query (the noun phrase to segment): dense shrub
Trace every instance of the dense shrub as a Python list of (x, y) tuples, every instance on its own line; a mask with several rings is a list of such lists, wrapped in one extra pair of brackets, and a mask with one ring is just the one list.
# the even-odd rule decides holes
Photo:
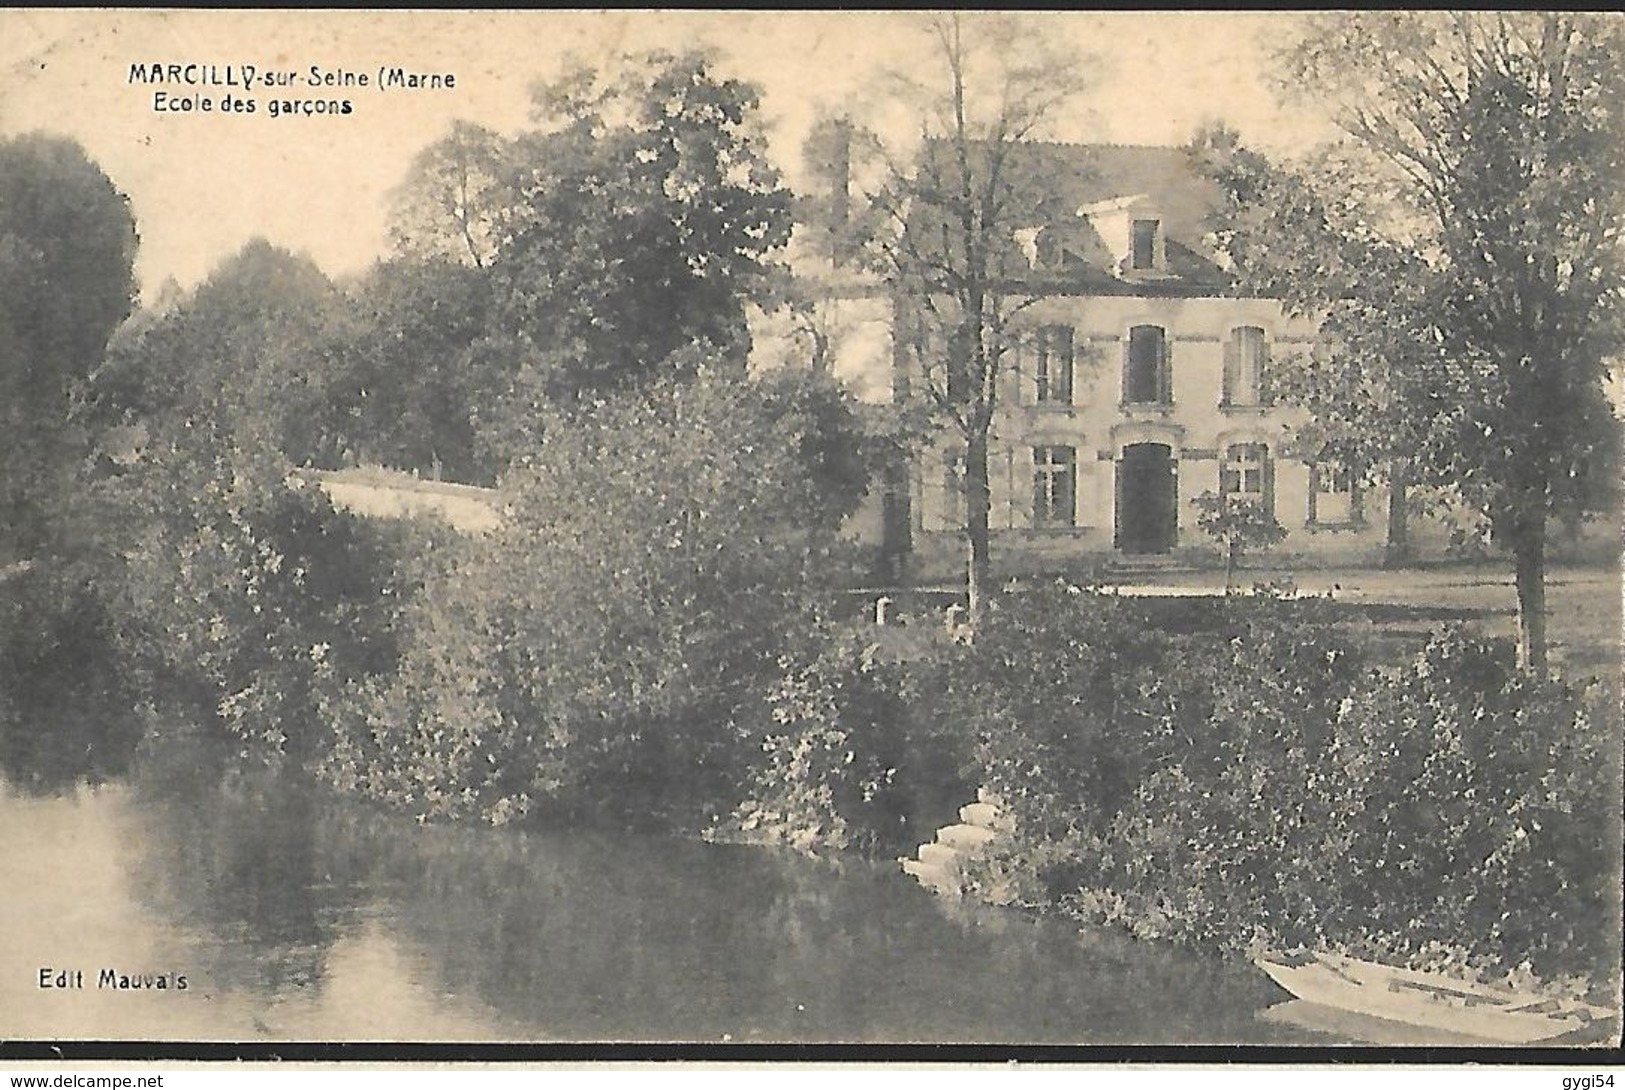
[(1350, 697), (1338, 719), (1339, 740), (1361, 760), (1350, 789), (1363, 795), (1363, 817), (1344, 866), (1352, 926), (1364, 914), (1383, 922), (1371, 941), (1409, 954), (1423, 948), (1432, 936), (1452, 935), (1473, 958), (1488, 959), (1500, 951), (1518, 951), (1540, 969), (1579, 971), (1611, 963), (1617, 976), (1619, 932), (1597, 922), (1619, 919), (1620, 800), (1618, 735), (1611, 734), (1609, 712), (1588, 693), (1554, 678), (1516, 669), (1511, 646), (1452, 634), (1433, 641), (1404, 668), (1384, 672), (1375, 685)]
[(409, 530), (400, 525), (372, 522), (336, 511), (319, 488), (303, 482), (274, 454), (241, 449), (223, 437), (208, 437), (199, 431), (158, 447), (140, 467), (102, 486), (110, 510), (117, 511), (119, 615), (127, 619), (119, 635), (141, 686), (159, 706), (159, 729), (213, 724), (245, 755), (309, 759), (322, 744), (315, 714), (319, 687), (394, 669), (393, 620), (400, 604), (391, 576)]
[(931, 824), (960, 804), (972, 788), (960, 775), (959, 739), (934, 715), (929, 683), (936, 660), (898, 660), (861, 630), (820, 632), (810, 644), (811, 661), (788, 657), (781, 660), (782, 676), (768, 700), (772, 723), (761, 745), (765, 759), (751, 777), (750, 794), (734, 815), (735, 826), (748, 834), (764, 835), (810, 852), (851, 848), (889, 854), (930, 835)]
[(1543, 975), (1608, 972), (1618, 964), (1617, 933), (1596, 921), (1616, 918), (1618, 762), (1606, 760), (1606, 722), (1582, 691), (1514, 668), (1510, 649), (1450, 632), (1434, 638), (1409, 664), (1376, 667), (1351, 633), (1326, 623), (1316, 607), (1267, 599), (1227, 600), (1210, 629), (1169, 637), (1136, 620), (1139, 603), (1051, 591), (1010, 602), (964, 652), (947, 685), (961, 720), (976, 731), (975, 775), (994, 788), (1017, 821), (1016, 833), (982, 878), (1015, 881), (1017, 897), (1094, 920), (1121, 923), (1141, 935), (1234, 950), (1260, 946), (1339, 945), (1370, 955), (1428, 965), (1446, 957), (1483, 969), (1527, 963)]
[(1140, 929), (1223, 946), (1340, 943), (1364, 953), (1417, 962), (1446, 947), (1469, 965), (1504, 968), (1526, 960), (1545, 975), (1599, 970), (1619, 956), (1598, 920), (1618, 917), (1610, 892), (1616, 879), (1618, 790), (1609, 761), (1598, 761), (1602, 735), (1580, 692), (1560, 683), (1516, 671), (1509, 650), (1448, 633), (1430, 643), (1411, 664), (1370, 673), (1325, 719), (1261, 695), (1249, 701), (1255, 712), (1282, 720), (1282, 731), (1251, 732), (1231, 704), (1211, 724), (1231, 752), (1226, 760), (1204, 766), (1185, 762), (1150, 779), (1116, 822), (1095, 886), (1119, 893), (1118, 912)]
[(460, 548), (444, 570), (429, 572), (407, 619), (409, 639), (397, 681), (356, 688), (349, 714), (341, 715), (330, 779), (433, 815), (478, 814), (495, 821), (539, 807), (693, 827), (718, 821), (742, 798), (769, 721), (767, 699), (779, 679), (779, 659), (817, 620), (810, 596), (840, 557), (833, 531), (854, 500), (852, 474), (803, 455), (844, 422), (833, 394), (787, 396), (782, 385), (711, 375), (543, 418), (536, 453), (514, 466), (503, 482), (513, 510), (501, 530)]
[(126, 772), (141, 731), (133, 712), (137, 698), (122, 670), (114, 636), (114, 626), (89, 568), (75, 560), (41, 560), (0, 575), (0, 771), (10, 783), (32, 789), (53, 790), (83, 778), (95, 782)]
[[(1336, 773), (1340, 750), (1332, 728), (1342, 700), (1367, 682), (1370, 666), (1345, 633), (1317, 623), (1267, 621), (1260, 614), (1275, 607), (1252, 604), (1238, 619), (1236, 630), (1193, 671), (1189, 662), (1174, 660), (1159, 664), (1162, 670), (1192, 672), (1193, 682), (1212, 693), (1206, 719), (1190, 723), (1174, 738), (1099, 840), (1095, 857), (1086, 861), (1079, 887), (1112, 890), (1118, 897), (1111, 913), (1146, 934), (1170, 936), (1210, 946), (1241, 946), (1261, 935), (1278, 937), (1297, 927), (1311, 932), (1289, 936), (1294, 941), (1310, 941), (1321, 926), (1334, 933), (1339, 903), (1335, 887), (1327, 884), (1346, 845), (1355, 808)], [(1076, 888), (1051, 892), (1067, 898)]]
[[(1356, 643), (1315, 614), (1316, 603), (1250, 597), (1181, 602), (1171, 611), (1168, 602), (1100, 594), (1060, 584), (1007, 598), (943, 670), (944, 713), (975, 740), (975, 777), (992, 790), (1033, 837), (1054, 840), (1076, 830), (1103, 831), (1153, 770), (1182, 760), (1224, 760), (1224, 752), (1208, 727), (1227, 677), (1247, 676), (1285, 656), (1271, 685), (1290, 689), (1300, 708), (1310, 701), (1335, 704), (1345, 690), (1310, 692), (1305, 686), (1330, 686), (1333, 678), (1320, 668), (1303, 669), (1298, 659), (1328, 653), (1341, 665), (1357, 660)], [(1328, 646), (1283, 641), (1277, 628), (1284, 621)]]

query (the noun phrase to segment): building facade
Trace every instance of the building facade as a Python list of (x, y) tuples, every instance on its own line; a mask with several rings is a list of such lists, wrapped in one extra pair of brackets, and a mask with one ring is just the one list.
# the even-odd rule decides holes
[[(990, 444), (991, 531), (997, 571), (1063, 569), (1101, 559), (1171, 557), (1197, 561), (1215, 556), (1217, 546), (1198, 529), (1195, 499), (1208, 491), (1266, 507), (1289, 533), (1277, 550), (1283, 562), (1370, 563), (1383, 555), (1386, 496), (1363, 488), (1359, 473), (1300, 439), (1302, 416), (1270, 399), (1271, 365), (1313, 343), (1313, 325), (1289, 319), (1275, 301), (1237, 295), (1205, 236), (1217, 195), (1180, 148), (1023, 144), (1015, 196), (1025, 203), (1009, 242), (1016, 276), (1000, 289), (1009, 313)], [(873, 281), (826, 277), (820, 303), (829, 368), (868, 401), (899, 405), (919, 397), (926, 373), (948, 350), (920, 300), (885, 291)], [(886, 549), (924, 576), (962, 561), (966, 503), (963, 437), (948, 427), (925, 446), (886, 498), (887, 514), (864, 521), (863, 537), (881, 533)]]

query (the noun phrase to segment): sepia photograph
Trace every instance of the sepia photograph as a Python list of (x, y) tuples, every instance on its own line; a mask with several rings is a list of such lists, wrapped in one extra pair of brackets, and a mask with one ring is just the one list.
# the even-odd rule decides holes
[(332, 11), (6, 8), (0, 28), (0, 1056), (332, 1058), (438, 1056), (715, 1058), (978, 1058), (1339, 1057), (1620, 1062), (1622, 920), (1622, 424), (1625, 414), (1625, 16), (1537, 11)]

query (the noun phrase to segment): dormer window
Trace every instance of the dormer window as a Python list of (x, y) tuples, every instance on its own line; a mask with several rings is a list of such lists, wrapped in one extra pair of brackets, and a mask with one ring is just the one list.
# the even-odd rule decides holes
[(1137, 281), (1149, 281), (1167, 278), (1167, 239), (1163, 232), (1162, 206), (1144, 192), (1114, 197), (1082, 206), (1076, 213), (1087, 220), (1110, 256), (1112, 273)]
[(1157, 266), (1157, 255), (1160, 227), (1160, 221), (1153, 219), (1135, 219), (1132, 223), (1132, 236), (1131, 267), (1135, 270), (1154, 270)]
[(1037, 237), (1037, 256), (1038, 268), (1058, 269), (1062, 266), (1063, 256), (1060, 233), (1053, 229), (1046, 228)]
[(1014, 230), (1013, 237), (1031, 270), (1046, 270), (1059, 268), (1061, 264), (1061, 248), (1059, 236), (1053, 228), (1036, 226)]

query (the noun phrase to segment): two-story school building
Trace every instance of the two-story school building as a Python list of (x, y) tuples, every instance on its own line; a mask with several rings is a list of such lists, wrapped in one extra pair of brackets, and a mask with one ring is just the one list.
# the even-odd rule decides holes
[[(1366, 564), (1382, 557), (1386, 496), (1364, 488), (1355, 470), (1298, 440), (1301, 413), (1271, 402), (1271, 362), (1311, 347), (1314, 326), (1289, 320), (1276, 301), (1238, 295), (1205, 236), (1218, 193), (1195, 169), (1181, 147), (1031, 144), (1016, 148), (1020, 180), (1011, 188), (1024, 207), (1010, 241), (1017, 277), (1002, 290), (1011, 313), (990, 441), (991, 526), (996, 571), (1059, 567), (1097, 559), (1210, 555), (1215, 545), (1197, 528), (1193, 498), (1212, 491), (1263, 504), (1288, 531), (1280, 558)], [(920, 303), (876, 281), (824, 271), (819, 314), (831, 369), (869, 402), (897, 404), (919, 395), (925, 373), (946, 350)], [(961, 558), (965, 497), (962, 437), (949, 427), (924, 449), (861, 531), (920, 570), (944, 569)]]

